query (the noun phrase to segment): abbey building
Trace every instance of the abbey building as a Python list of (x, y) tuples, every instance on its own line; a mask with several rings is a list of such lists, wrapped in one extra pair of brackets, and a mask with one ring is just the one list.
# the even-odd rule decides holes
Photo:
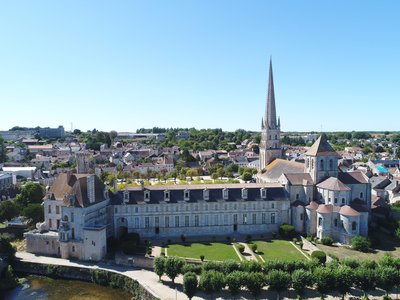
[(325, 135), (321, 135), (307, 153), (305, 163), (292, 162), (284, 159), (280, 136), (280, 121), (276, 114), (275, 97), (272, 66), (270, 62), (267, 100), (265, 114), (261, 122), (260, 171), (257, 176), (257, 183), (233, 184), (166, 185), (136, 186), (118, 190), (114, 187), (115, 192), (109, 191), (97, 175), (88, 174), (88, 156), (83, 152), (77, 154), (77, 174), (67, 173), (61, 174), (47, 191), (43, 205), (46, 220), (35, 230), (25, 234), (27, 242), (27, 251), (36, 253), (88, 260), (100, 260), (106, 255), (107, 241), (110, 237), (119, 238), (126, 233), (134, 232), (147, 239), (159, 239), (177, 237), (183, 234), (189, 236), (229, 236), (253, 234), (265, 234), (277, 232), (280, 224), (286, 223), (293, 224), (298, 232), (306, 232), (319, 237), (330, 236), (339, 241), (348, 243), (352, 237), (359, 235), (367, 235), (369, 215), (371, 204), (371, 190), (368, 178), (359, 171), (343, 173), (338, 170), (338, 155), (329, 144)]

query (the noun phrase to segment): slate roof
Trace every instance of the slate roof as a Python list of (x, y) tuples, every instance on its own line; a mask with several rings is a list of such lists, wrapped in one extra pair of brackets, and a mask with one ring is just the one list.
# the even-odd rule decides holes
[[(94, 175), (84, 174), (75, 174), (61, 173), (57, 178), (49, 189), (49, 193), (51, 193), (51, 199), (59, 201), (63, 201), (64, 205), (69, 206), (70, 204), (69, 200), (65, 198), (65, 194), (70, 194), (75, 195), (75, 205), (82, 207), (87, 207), (94, 204), (105, 200), (103, 192), (105, 187), (102, 181), (98, 177)], [(95, 203), (90, 203), (88, 198), (87, 187), (87, 176), (95, 176)]]
[(368, 179), (368, 177), (362, 172), (358, 170), (357, 171), (347, 172), (339, 172), (338, 175), (338, 179), (343, 183), (347, 185), (350, 184), (365, 184), (369, 182)]
[[(123, 203), (123, 192), (129, 192), (129, 204), (136, 204), (143, 203), (156, 204), (164, 201), (164, 191), (168, 190), (170, 193), (168, 203), (176, 203), (180, 202), (193, 203), (200, 201), (215, 202), (223, 199), (223, 190), (224, 188), (228, 189), (228, 199), (223, 201), (229, 202), (236, 201), (252, 201), (261, 200), (260, 188), (266, 188), (266, 193), (267, 193), (265, 201), (288, 200), (288, 196), (287, 193), (283, 187), (279, 185), (253, 184), (231, 184), (211, 185), (202, 184), (198, 185), (182, 185), (160, 186), (146, 186), (143, 191), (141, 187), (130, 187), (126, 189), (118, 191), (118, 193), (112, 195), (112, 204), (119, 204)], [(242, 188), (247, 188), (248, 192), (248, 196), (246, 200), (242, 199)], [(190, 190), (190, 199), (185, 201), (184, 198), (184, 190)], [(144, 197), (145, 191), (150, 191), (150, 200), (147, 202), (144, 201)], [(209, 200), (204, 200), (203, 192), (206, 188), (209, 192)]]
[(317, 140), (310, 148), (305, 154), (311, 156), (329, 156), (327, 155), (339, 156), (338, 154), (327, 141), (327, 136), (323, 133)]
[(326, 189), (330, 190), (339, 191), (347, 191), (351, 190), (349, 187), (344, 184), (338, 179), (334, 177), (329, 177), (329, 178), (325, 180), (318, 184), (317, 185), (318, 188)]

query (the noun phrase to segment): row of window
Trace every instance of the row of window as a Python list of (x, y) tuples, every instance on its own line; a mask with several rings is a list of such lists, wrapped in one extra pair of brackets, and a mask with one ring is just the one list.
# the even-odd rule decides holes
[[(156, 227), (163, 226), (167, 228), (171, 227), (210, 226), (238, 224), (276, 224), (276, 214), (274, 213), (267, 214), (262, 212), (261, 217), (261, 223), (260, 220), (260, 215), (256, 214), (243, 214), (224, 215), (223, 217), (219, 215), (207, 215), (201, 216), (197, 215), (191, 216), (164, 216), (164, 223), (160, 225), (161, 218), (157, 216), (153, 217), (148, 216), (143, 218), (137, 217), (134, 218), (134, 228), (141, 228), (141, 220), (144, 221), (144, 228)], [(120, 219), (122, 224), (126, 222), (126, 219)]]
[[(60, 207), (61, 206), (57, 205), (55, 207), (55, 212), (56, 214), (60, 214)], [(48, 206), (48, 213), (51, 214), (52, 212), (52, 206), (50, 203)]]
[[(225, 188), (223, 189), (222, 190), (222, 199), (224, 200), (228, 200), (229, 198), (229, 189)], [(242, 199), (247, 199), (248, 197), (248, 189), (246, 188), (242, 188), (241, 193)], [(149, 190), (145, 190), (144, 193), (144, 198), (145, 202), (150, 200), (151, 191)], [(262, 199), (266, 199), (267, 195), (267, 191), (265, 188), (261, 188), (260, 191), (260, 196)], [(184, 195), (183, 200), (187, 201), (190, 200), (190, 190), (185, 189), (187, 190), (184, 190)], [(129, 202), (130, 198), (130, 195), (128, 191), (124, 191), (123, 194), (123, 198), (124, 202)], [(209, 200), (209, 188), (208, 190), (207, 188), (203, 190), (203, 200)], [(164, 201), (169, 201), (170, 199), (170, 191), (165, 189), (164, 194)]]
[(238, 204), (239, 203), (221, 204), (216, 203), (214, 204), (206, 204), (184, 205), (186, 206), (178, 205), (159, 205), (141, 207), (137, 206), (126, 206), (114, 207), (114, 212), (117, 213), (119, 212), (122, 213), (157, 212), (164, 212), (192, 211), (225, 210), (231, 210), (244, 209), (242, 210), (253, 209), (255, 210), (260, 209), (275, 209), (275, 202), (269, 202), (267, 203), (263, 202), (248, 204), (244, 203)]
[[(334, 220), (334, 227), (338, 227), (340, 226), (341, 228), (345, 227), (343, 225), (343, 221), (340, 221), (340, 225), (339, 225), (339, 221), (336, 217)], [(357, 229), (357, 222), (353, 221), (351, 225), (351, 229), (352, 231), (356, 231)], [(319, 217), (318, 222), (318, 226), (322, 226), (323, 225), (323, 221), (322, 217)]]

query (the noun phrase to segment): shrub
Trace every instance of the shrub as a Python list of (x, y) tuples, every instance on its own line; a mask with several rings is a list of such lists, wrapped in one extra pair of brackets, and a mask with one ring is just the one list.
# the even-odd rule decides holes
[(367, 238), (361, 236), (357, 236), (353, 238), (352, 237), (351, 244), (352, 248), (359, 251), (363, 252), (367, 252), (369, 251), (370, 243)]
[(193, 297), (197, 290), (198, 284), (198, 282), (196, 274), (192, 272), (187, 272), (189, 273), (185, 273), (183, 279), (183, 290), (184, 292), (188, 297), (190, 299)]
[(312, 284), (312, 274), (308, 271), (302, 269), (298, 269), (293, 272), (291, 277), (292, 281), (292, 286), (295, 291), (300, 295), (303, 295), (304, 291), (306, 287)]
[(326, 261), (326, 256), (325, 252), (318, 250), (312, 252), (311, 257), (317, 259), (320, 264), (324, 264)]
[(275, 232), (272, 233), (272, 237), (274, 240), (277, 236), (277, 233)]
[(330, 237), (323, 237), (321, 240), (321, 242), (323, 245), (332, 246), (333, 242), (333, 239)]
[(321, 293), (322, 295), (326, 293), (331, 292), (334, 288), (333, 282), (334, 284), (335, 280), (335, 278), (333, 273), (331, 269), (329, 268), (319, 266), (319, 267), (315, 268), (313, 272), (313, 282), (315, 283), (317, 291)]
[(109, 284), (109, 280), (108, 271), (97, 269), (92, 269), (91, 272), (92, 278), (92, 282), (104, 286), (108, 286)]
[(245, 278), (246, 274), (240, 271), (235, 271), (231, 273), (229, 273), (226, 277), (226, 283), (231, 294), (234, 296), (238, 294), (241, 288), (241, 287), (245, 285)]
[(214, 270), (210, 270), (202, 273), (200, 277), (200, 281), (199, 285), (204, 292), (208, 293), (218, 292), (224, 287), (225, 283), (225, 279), (223, 273)]
[(240, 270), (240, 264), (237, 262), (233, 260), (227, 260), (223, 262), (222, 270), (224, 274), (228, 274), (233, 272), (236, 271)]
[(265, 278), (263, 274), (259, 272), (251, 272), (245, 274), (245, 280), (247, 289), (250, 291), (252, 295), (256, 297), (258, 295), (259, 295), (262, 289), (265, 284)]
[(290, 283), (291, 279), (290, 275), (286, 272), (279, 270), (272, 270), (267, 274), (266, 279), (267, 283), (271, 289), (275, 290), (279, 293), (284, 290), (287, 289)]
[(237, 247), (240, 253), (243, 254), (245, 249), (244, 245), (240, 244), (239, 243)]
[(198, 275), (200, 275), (202, 270), (202, 266), (200, 265), (196, 265), (187, 263), (183, 265), (181, 272), (183, 274), (185, 274), (189, 272), (192, 272)]
[(261, 272), (262, 270), (262, 265), (256, 261), (253, 260), (249, 261), (245, 260), (240, 263), (240, 269), (243, 271), (248, 273), (253, 272)]
[(182, 242), (184, 243), (186, 241), (186, 237), (183, 233), (180, 237)]
[(13, 269), (10, 264), (3, 272), (3, 275), (1, 276), (0, 285), (0, 291), (2, 290), (6, 290), (14, 288), (18, 285), (18, 280), (16, 276), (14, 274)]
[(252, 245), (251, 243), (251, 249), (255, 254), (256, 252), (258, 247), (257, 244), (253, 243)]
[(203, 262), (205, 258), (205, 256), (204, 255), (200, 255), (200, 260)]
[(283, 224), (279, 226), (279, 234), (284, 238), (290, 238), (294, 237), (296, 233), (293, 225), (285, 224)]
[(205, 271), (214, 270), (222, 272), (223, 270), (223, 264), (222, 262), (212, 261), (208, 261), (203, 264), (203, 268)]

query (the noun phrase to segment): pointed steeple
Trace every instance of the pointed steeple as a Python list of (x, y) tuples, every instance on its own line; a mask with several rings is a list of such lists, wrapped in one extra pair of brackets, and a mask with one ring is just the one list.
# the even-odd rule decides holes
[(276, 117), (275, 98), (274, 89), (273, 77), (272, 64), (272, 58), (270, 58), (269, 73), (268, 92), (267, 97), (267, 101), (265, 113), (265, 121), (269, 128), (276, 128), (277, 124)]

